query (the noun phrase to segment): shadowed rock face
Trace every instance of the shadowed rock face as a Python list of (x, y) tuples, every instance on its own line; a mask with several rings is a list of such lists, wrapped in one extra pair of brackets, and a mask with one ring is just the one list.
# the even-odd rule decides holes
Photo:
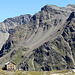
[[(75, 37), (75, 19), (75, 11), (74, 13), (75, 8), (74, 5), (69, 5), (66, 7), (59, 7), (52, 5), (47, 5), (40, 9), (42, 10), (40, 11), (31, 17), (30, 21), (25, 25), (21, 25), (16, 27), (10, 35), (8, 39), (4, 45), (3, 46), (0, 52), (0, 63), (2, 64), (7, 61), (10, 60), (16, 63), (18, 68), (22, 68), (24, 70), (33, 71), (33, 70), (37, 71), (42, 70), (44, 71), (55, 70), (69, 69), (73, 67), (75, 64), (75, 43), (74, 45)], [(23, 24), (22, 21), (18, 24)], [(4, 61), (3, 59), (4, 57)]]
[(75, 12), (72, 12), (70, 16), (67, 20), (67, 21), (71, 21), (73, 17), (74, 19), (75, 17)]

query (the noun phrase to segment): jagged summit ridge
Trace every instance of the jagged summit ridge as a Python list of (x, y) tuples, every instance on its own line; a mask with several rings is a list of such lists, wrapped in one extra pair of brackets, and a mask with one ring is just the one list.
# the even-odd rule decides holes
[[(8, 18), (1, 23), (0, 24), (0, 39), (1, 37), (0, 42), (0, 50), (2, 46), (6, 41), (9, 37), (9, 34), (13, 31), (16, 26), (24, 25), (28, 23), (29, 20), (30, 22), (31, 15), (27, 14), (28, 15), (23, 15), (11, 18)], [(5, 39), (5, 37), (6, 37), (6, 38)]]
[(61, 7), (54, 5), (47, 5), (49, 4), (46, 5), (40, 9), (43, 10), (47, 10), (45, 11), (50, 10), (50, 11), (53, 10), (61, 10), (62, 8), (62, 11), (65, 11), (66, 8), (66, 11), (71, 12), (67, 10), (75, 11), (74, 8), (75, 10), (75, 4), (70, 4), (65, 7)]
[(75, 8), (75, 4), (68, 4), (67, 7), (71, 7)]
[(60, 10), (64, 8), (60, 7), (59, 7), (55, 5), (47, 5), (49, 4), (45, 5), (42, 9), (41, 7), (41, 10), (48, 11), (56, 10)]
[[(27, 19), (28, 20), (30, 20), (31, 16), (30, 14), (25, 14), (27, 15), (16, 16), (18, 17), (7, 18), (7, 19), (3, 21), (5, 23), (10, 21), (15, 22), (19, 22), (20, 24), (22, 23), (18, 21), (21, 21), (21, 18), (23, 22)], [(23, 23), (23, 24), (24, 24), (25, 23)]]

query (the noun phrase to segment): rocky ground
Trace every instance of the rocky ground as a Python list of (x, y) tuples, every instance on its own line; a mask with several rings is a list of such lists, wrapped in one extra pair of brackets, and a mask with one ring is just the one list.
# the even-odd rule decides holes
[(73, 70), (69, 70), (57, 71), (36, 71), (38, 72), (34, 71), (28, 71), (30, 72), (26, 71), (17, 71), (19, 70), (15, 71), (4, 71), (0, 70), (0, 74), (3, 75), (39, 75), (37, 74), (42, 75), (75, 75), (75, 72), (71, 71)]

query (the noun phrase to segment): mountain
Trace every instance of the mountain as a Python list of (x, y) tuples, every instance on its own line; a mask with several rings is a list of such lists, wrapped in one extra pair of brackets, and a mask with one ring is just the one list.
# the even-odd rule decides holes
[(75, 20), (75, 14), (74, 9), (75, 11), (75, 5), (71, 5), (71, 4), (66, 7), (60, 7), (53, 5), (47, 5), (40, 9), (42, 10), (40, 11), (31, 17), (27, 24), (23, 25), (20, 25), (15, 28), (10, 35), (8, 39), (2, 47), (0, 53), (0, 66), (3, 66), (4, 63), (10, 60), (11, 61), (12, 61), (16, 64), (17, 68), (20, 68), (24, 70), (31, 71), (38, 71), (42, 70), (45, 71), (56, 70), (69, 69), (74, 67), (75, 63), (75, 49), (74, 51), (75, 43), (75, 27), (74, 22), (75, 24), (74, 18)]
[[(1, 23), (0, 24), (0, 39), (1, 37), (0, 42), (0, 50), (2, 46), (4, 43), (5, 43), (9, 36), (10, 33), (11, 35), (11, 33), (14, 29), (15, 27), (20, 25), (24, 25), (28, 23), (29, 20), (30, 22), (31, 15), (27, 14), (29, 15), (22, 15), (17, 17), (9, 18), (5, 20)], [(7, 38), (4, 38), (5, 37)]]

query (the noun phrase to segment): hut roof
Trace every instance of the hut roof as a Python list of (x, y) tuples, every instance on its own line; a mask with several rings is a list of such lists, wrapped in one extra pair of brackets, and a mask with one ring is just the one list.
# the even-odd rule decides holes
[(5, 65), (8, 65), (10, 63), (12, 63), (16, 65), (16, 64), (10, 61), (6, 62)]

